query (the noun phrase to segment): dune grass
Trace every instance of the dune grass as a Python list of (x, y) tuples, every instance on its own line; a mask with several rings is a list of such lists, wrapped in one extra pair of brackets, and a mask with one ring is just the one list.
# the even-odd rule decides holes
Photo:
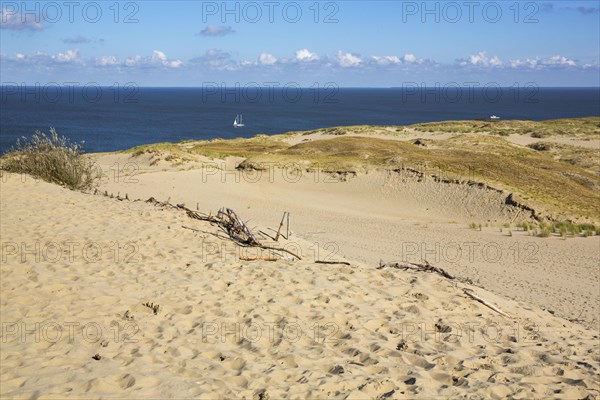
[[(221, 158), (232, 156), (244, 158), (239, 168), (259, 169), (275, 165), (305, 169), (319, 169), (332, 172), (359, 173), (374, 169), (397, 171), (408, 168), (443, 180), (469, 182), (482, 182), (490, 186), (513, 193), (518, 202), (532, 206), (549, 218), (555, 220), (578, 219), (600, 222), (600, 177), (600, 165), (597, 150), (565, 145), (551, 144), (535, 148), (513, 144), (503, 137), (509, 134), (530, 135), (535, 131), (547, 136), (566, 135), (587, 139), (600, 137), (600, 118), (592, 117), (538, 122), (530, 121), (454, 121), (397, 127), (348, 126), (270, 136), (261, 135), (248, 139), (216, 140), (142, 146), (129, 150), (135, 154), (147, 152), (177, 153)], [(398, 139), (413, 131), (454, 132), (451, 138), (427, 139), (427, 146), (418, 146), (409, 141)], [(289, 140), (320, 133), (327, 140)], [(384, 132), (387, 136), (372, 136)]]
[(23, 138), (18, 140), (13, 150), (3, 156), (1, 164), (3, 170), (10, 172), (27, 174), (45, 181), (62, 185), (75, 190), (87, 190), (92, 188), (101, 174), (91, 160), (83, 156), (83, 149), (81, 145), (72, 143), (65, 137), (59, 137), (55, 129), (51, 128), (49, 136), (37, 130), (31, 139)]
[(587, 237), (596, 235), (600, 235), (600, 225), (596, 225), (589, 223), (575, 223), (568, 221), (555, 221), (550, 223), (546, 222), (533, 223), (524, 221), (517, 224), (516, 227), (535, 236), (544, 237), (549, 237), (555, 235), (562, 237), (578, 237), (576, 236)]
[(562, 136), (566, 135), (584, 138), (598, 138), (600, 135), (600, 117), (587, 117), (585, 118), (574, 118), (550, 120), (538, 122), (536, 121), (514, 120), (499, 120), (495, 121), (483, 120), (449, 121), (418, 124), (409, 127), (415, 130), (425, 132), (479, 133), (483, 133), (501, 136), (505, 136), (513, 134), (529, 135), (536, 138), (544, 138), (554, 136)]

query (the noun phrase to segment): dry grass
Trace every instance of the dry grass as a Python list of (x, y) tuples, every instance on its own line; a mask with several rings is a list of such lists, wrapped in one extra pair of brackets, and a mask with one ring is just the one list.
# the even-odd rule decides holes
[[(579, 118), (539, 122), (529, 121), (457, 121), (415, 125), (407, 127), (377, 127), (363, 126), (330, 128), (307, 132), (294, 132), (272, 136), (260, 135), (250, 139), (216, 140), (143, 146), (130, 150), (136, 154), (142, 152), (172, 152), (222, 158), (232, 156), (246, 158), (239, 167), (260, 169), (268, 164), (304, 169), (321, 169), (326, 171), (359, 173), (371, 169), (395, 170), (408, 168), (449, 180), (482, 182), (491, 186), (515, 193), (515, 197), (522, 203), (527, 204), (554, 220), (570, 219), (600, 221), (600, 187), (598, 155), (596, 150), (566, 145), (548, 144), (535, 149), (510, 143), (502, 137), (511, 134), (529, 135), (533, 132), (540, 132), (544, 135), (566, 135), (570, 133), (572, 137), (596, 138), (600, 136), (600, 118)], [(408, 130), (457, 133), (453, 137), (446, 139), (429, 139), (427, 148), (396, 139)], [(329, 140), (314, 140), (292, 145), (286, 142), (290, 135), (302, 135), (308, 133), (322, 133)], [(390, 138), (372, 137), (385, 132)], [(358, 137), (348, 133), (365, 135)]]
[(10, 172), (28, 174), (48, 182), (60, 184), (75, 190), (86, 190), (92, 188), (100, 175), (92, 160), (83, 157), (83, 150), (80, 145), (72, 143), (65, 137), (59, 137), (56, 131), (51, 127), (49, 136), (38, 130), (29, 140), (25, 138), (20, 139), (13, 150), (2, 157), (2, 169)]
[(567, 135), (584, 138), (598, 138), (600, 135), (600, 117), (588, 117), (584, 118), (561, 119), (544, 121), (500, 120), (496, 121), (480, 120), (436, 122), (412, 125), (411, 128), (424, 132), (478, 133), (482, 133), (502, 136), (506, 136), (512, 134), (524, 134), (539, 138)]

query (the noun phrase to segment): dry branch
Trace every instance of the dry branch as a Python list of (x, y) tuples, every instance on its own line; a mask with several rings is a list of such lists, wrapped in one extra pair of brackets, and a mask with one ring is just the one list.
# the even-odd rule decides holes
[(256, 238), (251, 232), (246, 225), (237, 215), (233, 210), (227, 208), (218, 212), (217, 217), (221, 219), (221, 226), (223, 226), (229, 234), (232, 239), (246, 245), (255, 246), (261, 246), (260, 242)]
[(247, 261), (277, 261), (281, 259), (277, 257), (260, 256), (250, 257), (246, 257), (242, 256), (241, 255), (240, 260)]
[[(398, 262), (392, 263), (386, 263), (380, 262), (380, 266), (376, 269), (382, 269), (386, 267), (394, 268), (404, 270), (413, 270), (425, 272), (433, 272), (453, 281), (455, 278), (444, 270), (438, 267), (432, 266), (426, 260), (426, 264), (402, 263)], [(462, 290), (466, 295), (486, 306), (507, 318), (512, 319), (512, 317), (507, 313), (501, 310), (500, 308), (493, 304), (472, 293), (471, 289), (465, 288)]]
[(280, 232), (283, 226), (285, 217), (286, 216), (286, 212), (284, 212), (282, 216), (282, 218), (278, 229), (275, 237), (275, 241), (278, 241), (280, 234)]
[(404, 262), (382, 263), (384, 262), (380, 261), (380, 266), (376, 269), (382, 269), (387, 267), (399, 269), (404, 270), (413, 270), (425, 272), (431, 272), (436, 273), (446, 278), (452, 280), (456, 278), (441, 268), (430, 265), (426, 260), (424, 264), (420, 264)]
[(285, 252), (295, 257), (299, 260), (303, 259), (298, 255), (288, 250), (283, 248), (279, 248), (262, 245), (259, 244), (258, 247), (260, 247), (264, 249), (267, 249), (272, 250)]
[(262, 230), (258, 230), (260, 231), (258, 232), (264, 236), (268, 237), (270, 239), (275, 240), (273, 236), (270, 235)]
[(332, 261), (316, 260), (315, 263), (324, 264), (341, 264), (350, 266), (351, 265), (349, 262), (341, 261)]
[(472, 293), (470, 289), (463, 289), (463, 291), (466, 295), (479, 302), (507, 318), (512, 319), (512, 317), (508, 314), (496, 306), (490, 303), (478, 296), (473, 293)]
[[(145, 201), (151, 203), (157, 206), (181, 209), (185, 210), (189, 218), (206, 221), (216, 224), (227, 233), (232, 240), (240, 245), (254, 247), (288, 253), (301, 261), (300, 256), (284, 248), (279, 248), (263, 245), (259, 241), (246, 225), (237, 215), (234, 211), (228, 208), (219, 210), (216, 216), (208, 215), (188, 209), (184, 204), (178, 204), (176, 207), (168, 202), (161, 202), (152, 197)], [(202, 232), (193, 228), (183, 226), (184, 228)]]

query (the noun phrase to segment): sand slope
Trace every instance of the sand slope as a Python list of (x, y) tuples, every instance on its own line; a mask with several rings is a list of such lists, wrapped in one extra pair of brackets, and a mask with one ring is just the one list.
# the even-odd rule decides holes
[[(275, 262), (240, 261), (241, 251), (227, 239), (218, 239), (219, 229), (201, 221), (191, 220), (180, 210), (160, 208), (146, 202), (129, 202), (74, 192), (52, 185), (8, 174), (3, 177), (1, 188), (2, 251), (0, 298), (2, 328), (0, 385), (2, 398), (290, 398), (455, 398), (463, 395), (472, 398), (592, 398), (600, 394), (597, 378), (599, 363), (597, 333), (556, 317), (541, 309), (503, 298), (479, 288), (473, 288), (482, 297), (499, 305), (515, 319), (508, 319), (463, 295), (463, 285), (432, 274), (379, 269), (352, 261), (351, 266), (314, 264), (315, 245), (292, 236), (287, 244), (303, 254), (303, 261), (285, 259)], [(161, 305), (156, 316), (145, 302)]]
[[(323, 256), (339, 255), (374, 266), (382, 259), (386, 261), (401, 260), (419, 262), (425, 259), (461, 277), (469, 278), (497, 294), (548, 309), (567, 319), (578, 320), (589, 328), (600, 329), (600, 268), (600, 236), (567, 239), (534, 237), (512, 227), (512, 237), (505, 227), (500, 233), (501, 225), (525, 214), (515, 215), (516, 210), (504, 204), (505, 194), (469, 186), (438, 183), (428, 179), (420, 182), (409, 174), (386, 171), (372, 171), (355, 177), (303, 172), (299, 175), (277, 168), (258, 173), (235, 170), (236, 160), (204, 160), (204, 164), (187, 162), (177, 168), (166, 162), (151, 166), (148, 159), (124, 154), (99, 156), (98, 163), (107, 174), (99, 190), (143, 200), (153, 196), (162, 201), (170, 199), (173, 204), (185, 203), (189, 208), (215, 211), (227, 204), (252, 222), (277, 227), (283, 211), (290, 211), (292, 229), (300, 236), (325, 248)], [(471, 222), (485, 223), (490, 220), (490, 226), (479, 231), (467, 228)], [(121, 168), (120, 174), (115, 175), (116, 165)]]

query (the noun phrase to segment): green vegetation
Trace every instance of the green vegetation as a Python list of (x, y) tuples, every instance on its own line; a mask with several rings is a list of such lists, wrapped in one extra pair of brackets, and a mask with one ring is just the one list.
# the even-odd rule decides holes
[(52, 183), (56, 183), (75, 190), (86, 190), (92, 188), (100, 175), (92, 160), (84, 157), (81, 145), (71, 143), (67, 138), (58, 136), (57, 132), (51, 127), (49, 138), (45, 133), (38, 131), (28, 140), (24, 138), (20, 139), (13, 150), (2, 157), (2, 169), (11, 172), (28, 174)]
[(482, 229), (482, 225), (481, 223), (477, 224), (479, 223), (471, 223), (470, 225), (469, 223), (469, 228), (476, 230), (477, 230), (481, 231)]
[(546, 237), (552, 236), (554, 234), (564, 238), (569, 237), (576, 237), (578, 236), (587, 237), (595, 235), (600, 235), (600, 227), (593, 224), (587, 223), (578, 224), (566, 221), (555, 221), (557, 222), (547, 223), (543, 222), (537, 223), (520, 222), (517, 227), (535, 236)]
[(411, 128), (424, 132), (478, 133), (482, 133), (503, 136), (507, 136), (513, 134), (527, 135), (537, 138), (545, 138), (553, 136), (562, 136), (566, 135), (586, 138), (597, 138), (600, 134), (600, 118), (596, 117), (590, 117), (586, 118), (580, 118), (549, 120), (540, 122), (520, 120), (500, 120), (496, 121), (480, 120), (436, 122), (412, 125)]
[[(600, 164), (597, 149), (547, 142), (524, 146), (511, 143), (504, 137), (513, 134), (530, 136), (534, 133), (540, 133), (545, 137), (567, 135), (583, 140), (600, 139), (600, 118), (594, 117), (539, 122), (531, 121), (454, 121), (397, 127), (349, 126), (269, 136), (261, 135), (249, 139), (215, 140), (141, 146), (130, 150), (135, 157), (148, 152), (164, 158), (167, 154), (176, 154), (179, 158), (201, 156), (216, 158), (231, 156), (243, 158), (238, 167), (250, 169), (263, 169), (273, 165), (304, 170), (318, 169), (339, 173), (360, 173), (375, 169), (400, 172), (408, 170), (452, 182), (478, 182), (511, 193), (517, 201), (535, 209), (538, 214), (551, 220), (600, 221)], [(439, 138), (432, 136), (427, 137), (427, 146), (419, 146), (404, 138), (417, 132), (438, 132), (447, 134)], [(317, 135), (326, 137), (317, 141)]]

